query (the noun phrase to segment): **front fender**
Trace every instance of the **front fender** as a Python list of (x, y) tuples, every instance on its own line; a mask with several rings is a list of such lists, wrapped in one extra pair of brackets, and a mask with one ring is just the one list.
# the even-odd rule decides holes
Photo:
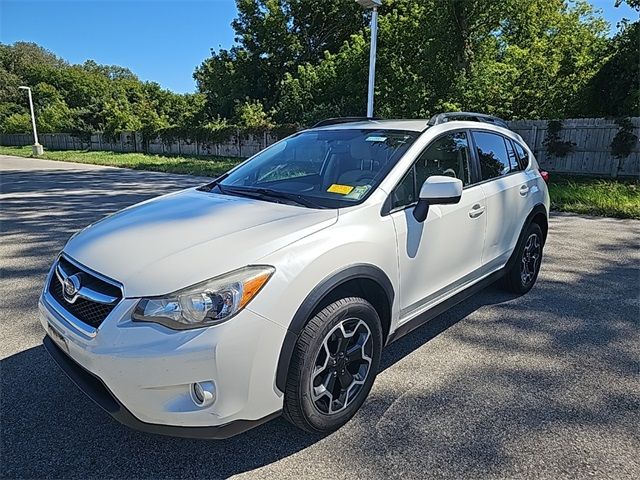
[(392, 283), (386, 274), (379, 268), (373, 265), (363, 264), (355, 264), (347, 267), (327, 277), (312, 290), (303, 301), (294, 315), (281, 348), (276, 375), (276, 385), (280, 391), (284, 391), (292, 355), (299, 336), (313, 313), (325, 297), (337, 288), (351, 280), (358, 279), (367, 279), (376, 282), (386, 293), (388, 305), (390, 312), (394, 301), (395, 293)]
[[(390, 217), (381, 217), (378, 209), (366, 209), (368, 212), (351, 212), (355, 215), (341, 215), (337, 223), (330, 227), (305, 238), (279, 251), (260, 259), (260, 263), (274, 265), (276, 269), (274, 276), (247, 308), (285, 327), (288, 331), (281, 349), (276, 386), (283, 391), (292, 351), (298, 338), (313, 311), (328, 293), (345, 282), (358, 278), (375, 281), (386, 294), (389, 304), (389, 329), (393, 329), (398, 317), (397, 298), (398, 273), (397, 252), (395, 230)], [(363, 220), (362, 215), (370, 217)]]

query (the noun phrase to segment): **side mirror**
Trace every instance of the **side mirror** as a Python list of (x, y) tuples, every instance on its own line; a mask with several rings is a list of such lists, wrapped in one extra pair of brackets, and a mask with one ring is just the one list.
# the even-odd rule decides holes
[(418, 222), (423, 222), (426, 218), (428, 213), (429, 205), (444, 204), (455, 204), (459, 202), (462, 194), (463, 185), (461, 180), (446, 176), (431, 176), (425, 180), (420, 190), (418, 205), (414, 208), (413, 215)]

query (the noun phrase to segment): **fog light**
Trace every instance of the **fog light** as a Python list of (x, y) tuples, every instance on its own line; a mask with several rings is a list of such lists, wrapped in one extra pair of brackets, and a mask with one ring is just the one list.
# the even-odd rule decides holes
[(202, 407), (208, 406), (214, 403), (216, 398), (216, 394), (215, 385), (211, 380), (206, 382), (197, 382), (192, 384), (191, 389), (191, 395), (192, 399), (197, 406)]

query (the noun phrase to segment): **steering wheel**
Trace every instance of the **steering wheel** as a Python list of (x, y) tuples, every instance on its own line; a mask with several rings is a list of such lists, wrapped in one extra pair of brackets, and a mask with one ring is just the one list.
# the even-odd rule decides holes
[(441, 174), (444, 176), (450, 176), (454, 178), (458, 178), (457, 177), (455, 170), (448, 168)]
[(373, 182), (375, 175), (371, 172), (365, 172), (357, 178), (354, 182), (354, 183), (358, 183), (364, 180), (367, 180)]

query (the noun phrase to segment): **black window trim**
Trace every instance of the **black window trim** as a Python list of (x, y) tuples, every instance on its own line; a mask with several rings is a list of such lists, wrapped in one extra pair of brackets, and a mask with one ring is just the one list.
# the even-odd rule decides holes
[(415, 158), (410, 167), (404, 172), (399, 181), (395, 184), (387, 198), (383, 203), (381, 211), (381, 216), (385, 216), (414, 207), (418, 203), (417, 199), (409, 204), (402, 206), (391, 208), (393, 193), (411, 169), (414, 169), (414, 190), (416, 197), (420, 194), (418, 192), (417, 179), (415, 172), (415, 164), (424, 152), (435, 142), (441, 138), (452, 133), (458, 133), (462, 132), (466, 134), (470, 153), (470, 171), (471, 183), (467, 185), (463, 185), (463, 190), (474, 187), (480, 184), (480, 174), (479, 165), (477, 161), (475, 149), (471, 133), (472, 130), (468, 128), (455, 128), (442, 133), (430, 141), (420, 152)]
[[(470, 151), (470, 174), (472, 183), (468, 185), (463, 186), (463, 190), (513, 175), (525, 172), (531, 165), (531, 155), (527, 155), (527, 166), (522, 170), (511, 172), (507, 174), (485, 180), (481, 178), (481, 169), (479, 161), (475, 139), (472, 133), (477, 132), (491, 133), (497, 135), (518, 145), (527, 153), (527, 149), (521, 143), (501, 133), (490, 129), (472, 128), (456, 128), (445, 132), (437, 136), (424, 147), (417, 156), (409, 169), (406, 170), (391, 190), (391, 192), (383, 204), (380, 215), (385, 216), (414, 207), (417, 203), (417, 200), (407, 205), (391, 208), (392, 196), (394, 191), (406, 176), (410, 169), (414, 169), (415, 163), (431, 144), (447, 134), (454, 133), (463, 132), (467, 134)], [(416, 177), (414, 172), (414, 191), (417, 192)], [(520, 160), (520, 156), (515, 150), (516, 155)]]
[[(511, 163), (513, 159), (517, 167), (517, 171), (522, 171), (520, 161), (514, 145), (512, 139), (502, 136), (507, 150), (507, 154), (509, 162), (510, 168), (510, 173), (512, 173), (512, 168)], [(510, 150), (513, 153), (510, 156)]]
[(501, 137), (505, 140), (514, 141), (509, 137), (500, 133), (492, 130), (478, 129), (470, 129), (471, 142), (473, 145), (472, 151), (473, 150), (472, 154), (477, 172), (479, 182), (473, 185), (480, 185), (485, 184), (489, 182), (494, 181), (514, 175), (522, 173), (526, 171), (530, 164), (528, 164), (526, 168), (522, 170), (515, 171), (502, 175), (484, 180), (481, 179), (482, 177), (481, 167), (477, 153), (477, 148), (474, 136), (473, 135), (474, 132), (484, 133), (488, 133), (496, 135)]

